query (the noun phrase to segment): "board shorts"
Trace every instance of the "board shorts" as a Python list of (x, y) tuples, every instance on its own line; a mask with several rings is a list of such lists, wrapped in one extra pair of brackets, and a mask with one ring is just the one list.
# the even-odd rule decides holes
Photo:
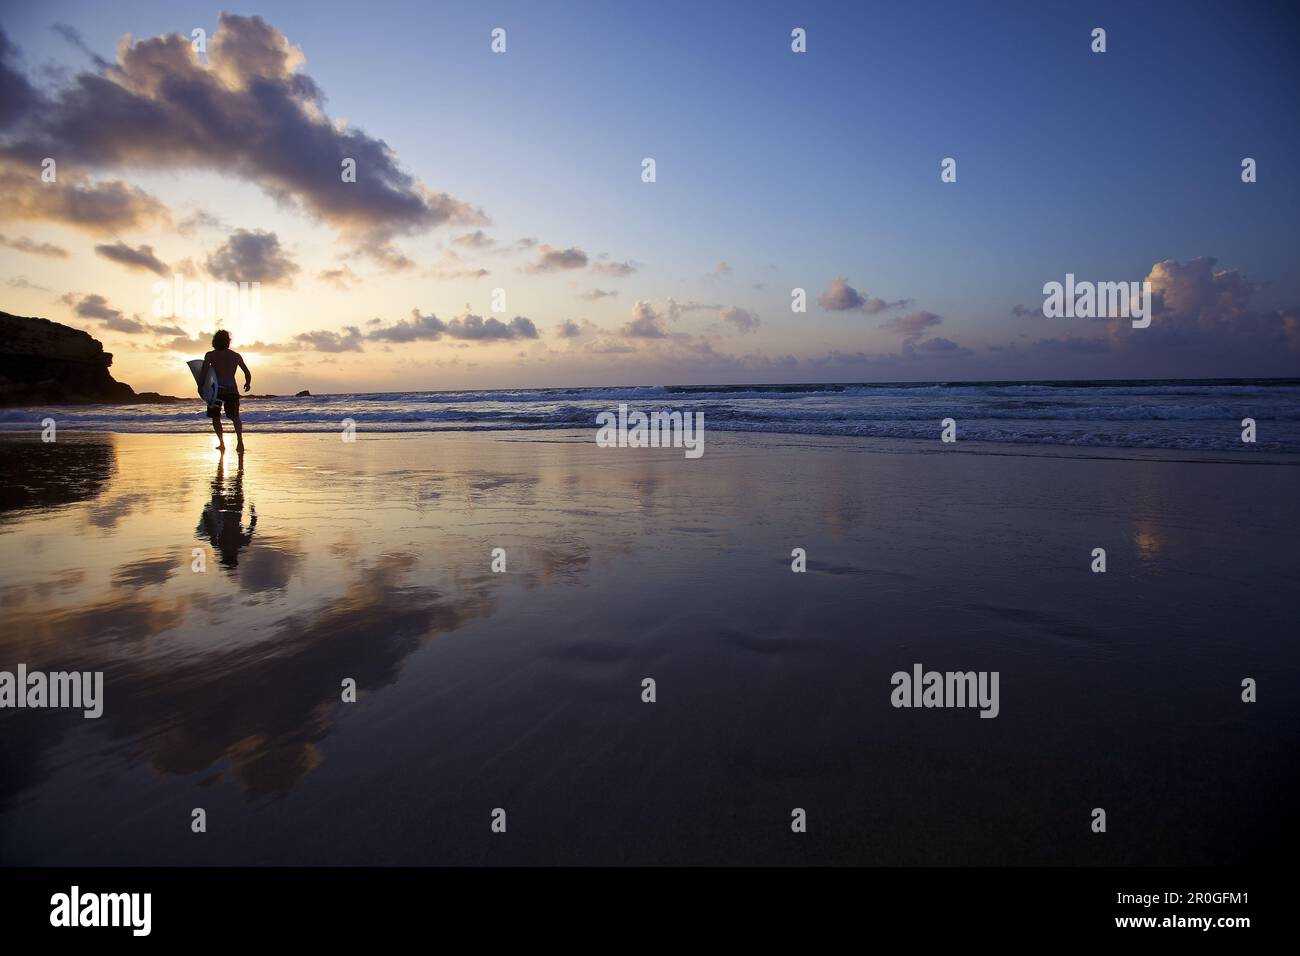
[(234, 417), (239, 411), (240, 399), (237, 386), (219, 386), (214, 401), (208, 405), (208, 415), (216, 419), (220, 416), (223, 404), (227, 417)]

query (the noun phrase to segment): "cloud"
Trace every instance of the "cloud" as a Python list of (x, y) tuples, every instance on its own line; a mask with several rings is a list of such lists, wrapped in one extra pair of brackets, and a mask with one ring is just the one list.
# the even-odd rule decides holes
[(819, 304), (825, 309), (836, 311), (845, 311), (861, 308), (866, 301), (859, 292), (848, 284), (846, 279), (842, 277), (837, 277), (832, 280), (830, 289), (819, 297)]
[(275, 233), (261, 230), (251, 231), (239, 229), (207, 259), (207, 270), (216, 278), (226, 281), (255, 281), (270, 285), (290, 285), (299, 267), (284, 254)]
[(634, 346), (612, 341), (603, 340), (587, 344), (585, 351), (594, 355), (609, 355), (636, 354), (639, 350)]
[(899, 370), (919, 363), (929, 367), (922, 374), (934, 374), (932, 370), (952, 361), (965, 362), (976, 353), (946, 338), (934, 337), (921, 342), (905, 342), (898, 352), (870, 353), (861, 351), (847, 352), (832, 350), (824, 355), (807, 359), (808, 366), (832, 374), (839, 370), (853, 375), (852, 370), (871, 369), (876, 371)]
[(109, 63), (86, 44), (78, 31), (70, 25), (59, 23), (51, 26), (51, 30), (61, 36), (70, 44), (83, 53), (98, 67), (102, 69), (108, 67)]
[(111, 307), (103, 295), (93, 294), (82, 296), (72, 293), (68, 293), (61, 297), (61, 301), (70, 306), (77, 317), (96, 320), (106, 329), (129, 334), (141, 334), (151, 331), (150, 327), (136, 316), (128, 320), (120, 310)]
[(1148, 328), (1133, 328), (1130, 319), (1106, 320), (1102, 336), (1078, 336), (1072, 331), (1062, 336), (1042, 338), (1023, 346), (1015, 344), (999, 351), (1014, 354), (1024, 353), (1077, 362), (1080, 356), (1095, 356), (1094, 369), (1137, 377), (1293, 376), (1300, 365), (1300, 306), (1258, 310), (1252, 304), (1258, 287), (1237, 270), (1218, 269), (1215, 257), (1197, 257), (1184, 264), (1172, 259), (1153, 264), (1145, 278), (1151, 285), (1151, 322)]
[(119, 310), (112, 307), (104, 296), (99, 294), (81, 295), (77, 293), (68, 293), (60, 297), (60, 301), (71, 307), (76, 317), (96, 320), (104, 329), (132, 335), (175, 336), (183, 338), (186, 332), (174, 325), (153, 325), (142, 320), (137, 313), (128, 318)]
[(611, 277), (622, 278), (635, 273), (638, 268), (637, 264), (631, 261), (625, 262), (596, 262), (591, 265), (591, 270)]
[(760, 326), (761, 322), (758, 316), (750, 310), (737, 306), (712, 303), (701, 303), (693, 301), (681, 303), (670, 297), (667, 301), (667, 317), (669, 321), (676, 322), (686, 313), (701, 311), (715, 313), (720, 320), (733, 326), (743, 333), (752, 331)]
[(972, 354), (970, 349), (964, 349), (951, 339), (938, 336), (927, 338), (925, 342), (909, 343), (904, 346), (904, 350), (909, 349), (920, 352), (964, 352), (968, 355)]
[(1055, 353), (1063, 355), (1094, 354), (1104, 354), (1111, 351), (1111, 344), (1105, 338), (1094, 338), (1069, 335), (1058, 338), (1043, 338), (1029, 344), (1026, 348), (1030, 351), (1045, 353)]
[(451, 280), (460, 279), (465, 279), (478, 280), (491, 274), (486, 268), (478, 268), (476, 269), (446, 270), (434, 270), (429, 274), (435, 278)]
[(1128, 321), (1115, 322), (1108, 329), (1111, 339), (1120, 349), (1180, 352), (1207, 360), (1231, 356), (1239, 362), (1277, 363), (1291, 353), (1290, 361), (1294, 369), (1294, 353), (1300, 352), (1300, 308), (1294, 307), (1259, 312), (1250, 305), (1258, 287), (1236, 270), (1218, 270), (1216, 257), (1197, 257), (1183, 265), (1171, 259), (1154, 264), (1148, 273), (1152, 296), (1152, 322), (1148, 329), (1134, 329)]
[(7, 35), (0, 28), (0, 130), (4, 129), (29, 112), (39, 101), (38, 95), (27, 79), (12, 66), (12, 62), (17, 56), (17, 49), (8, 39)]
[(102, 320), (101, 325), (106, 329), (127, 334), (146, 334), (152, 331), (151, 327), (139, 319), (138, 314), (129, 319), (119, 315), (113, 318)]
[(46, 287), (30, 282), (25, 276), (12, 277), (6, 281), (6, 285), (11, 288), (20, 289), (26, 289), (49, 292), (51, 290)]
[(66, 225), (93, 234), (112, 234), (119, 231), (134, 230), (170, 222), (170, 216), (163, 204), (143, 191), (120, 181), (92, 182), (84, 175), (56, 166), (57, 182), (42, 182), (39, 158), (29, 163), (21, 163), (5, 155), (0, 146), (0, 195), (4, 195), (4, 202), (0, 202), (0, 220), (46, 222)]
[(758, 316), (746, 309), (735, 306), (729, 306), (722, 309), (719, 314), (722, 320), (732, 325), (743, 333), (753, 331), (761, 324)]
[(729, 263), (725, 261), (720, 261), (715, 268), (713, 272), (713, 275), (721, 277), (722, 276), (730, 275), (733, 270)]
[(99, 294), (94, 294), (82, 296), (72, 293), (67, 293), (60, 300), (72, 307), (75, 314), (79, 317), (84, 318), (103, 319), (118, 318), (122, 317), (122, 312), (109, 306), (105, 297)]
[(811, 368), (826, 369), (850, 367), (871, 366), (883, 367), (897, 362), (898, 356), (894, 354), (877, 354), (860, 351), (852, 352), (845, 352), (834, 349), (823, 355), (810, 358), (807, 363)]
[(411, 320), (400, 320), (392, 325), (376, 327), (366, 334), (366, 338), (377, 341), (396, 343), (407, 343), (417, 341), (439, 341), (443, 336), (464, 341), (495, 341), (539, 338), (539, 332), (531, 319), (518, 315), (507, 324), (493, 317), (484, 319), (467, 311), (447, 322), (432, 314), (426, 316), (413, 309)]
[(906, 342), (914, 342), (928, 329), (942, 324), (944, 318), (931, 312), (920, 310), (890, 320), (883, 324), (884, 328), (901, 334)]
[(1027, 307), (1021, 304), (1017, 304), (1011, 311), (1012, 315), (1019, 317), (1028, 317), (1036, 315), (1042, 315), (1042, 307)]
[(565, 320), (557, 326), (557, 335), (562, 338), (574, 338), (581, 335), (582, 329), (577, 322), (570, 320)]
[[(54, 182), (43, 182), (41, 162), (47, 157), (64, 157), (68, 152), (52, 148), (61, 144), (57, 136), (47, 140), (51, 148), (21, 148), (33, 122), (50, 120), (50, 105), (14, 66), (19, 52), (0, 28), (0, 196), (0, 219), (63, 223), (96, 234), (170, 221), (166, 208), (154, 198), (117, 180), (93, 184), (83, 173), (55, 166), (57, 178)], [(81, 39), (69, 28), (55, 28), (78, 44)]]
[[(312, 351), (327, 353), (358, 352), (364, 351), (363, 343), (365, 337), (359, 328), (354, 326), (347, 326), (341, 332), (329, 330), (315, 330), (297, 334), (290, 341), (275, 343), (253, 342), (242, 346), (243, 351), (262, 354), (289, 353)], [(197, 339), (203, 339), (202, 333)]]
[(909, 298), (891, 302), (878, 298), (867, 297), (848, 284), (847, 279), (843, 277), (837, 277), (832, 280), (830, 288), (819, 297), (818, 301), (822, 308), (831, 311), (858, 311), (871, 315), (894, 308), (904, 307), (912, 302)]
[(527, 271), (535, 273), (546, 273), (564, 270), (578, 269), (586, 267), (588, 263), (588, 256), (583, 250), (573, 247), (562, 250), (543, 243), (539, 248), (539, 259), (527, 267)]
[(339, 268), (323, 270), (317, 274), (317, 278), (332, 285), (341, 290), (346, 291), (359, 281), (357, 276), (350, 267), (345, 264)]
[(119, 240), (117, 243), (96, 245), (93, 250), (100, 256), (135, 270), (150, 271), (160, 275), (168, 274), (167, 266), (154, 255), (151, 245), (144, 245), (134, 248)]
[(578, 294), (578, 298), (590, 301), (598, 301), (600, 298), (618, 296), (618, 291), (606, 291), (597, 288), (589, 291)]
[[(158, 343), (154, 346), (156, 350), (191, 354), (205, 352), (211, 348), (211, 333), (201, 332), (191, 337), (185, 334), (178, 335), (165, 342)], [(265, 350), (249, 346), (243, 346), (246, 351), (261, 351)]]
[(632, 319), (622, 327), (621, 334), (630, 338), (660, 339), (668, 337), (668, 333), (662, 327), (660, 317), (648, 302), (639, 301), (634, 304), (632, 312)]
[(220, 218), (203, 210), (196, 210), (180, 221), (177, 227), (178, 232), (187, 237), (200, 230), (210, 230), (225, 231), (229, 229)]
[(295, 336), (294, 340), (309, 349), (322, 352), (331, 352), (362, 351), (362, 334), (360, 329), (354, 326), (347, 326), (342, 333), (322, 330), (302, 333)]
[(480, 249), (488, 248), (495, 245), (497, 241), (487, 236), (481, 229), (473, 232), (458, 236), (451, 240), (452, 244), (463, 248)]
[(528, 339), (535, 339), (540, 337), (535, 325), (529, 318), (517, 316), (508, 323), (503, 323), (492, 316), (486, 319), (476, 315), (465, 313), (448, 322), (447, 333), (451, 338), (473, 341)]
[(45, 242), (38, 243), (27, 237), (17, 237), (12, 239), (0, 233), (0, 246), (31, 254), (54, 258), (67, 258), (69, 254), (67, 250), (59, 246)]
[(674, 322), (678, 321), (684, 313), (695, 311), (710, 311), (719, 312), (725, 307), (720, 304), (707, 304), (694, 302), (680, 303), (670, 296), (667, 300), (667, 318)]
[[(209, 67), (202, 64), (188, 37), (180, 34), (119, 42), (115, 63), (77, 74), (74, 81), (38, 105), (18, 87), (16, 104), (6, 103), (8, 137), (0, 152), (31, 169), (44, 156), (58, 156), (75, 167), (212, 170), (259, 186), (277, 201), (300, 208), (361, 246), (455, 222), (478, 224), (487, 221), (482, 211), (450, 195), (425, 186), (401, 168), (390, 145), (350, 125), (337, 125), (324, 113), (324, 93), (302, 68), (303, 52), (263, 19), (223, 13), (208, 47)], [(346, 160), (355, 160), (356, 182), (343, 182), (341, 174)], [(12, 46), (0, 46), (0, 77), (4, 77)]]
[(435, 315), (422, 316), (417, 309), (413, 309), (411, 320), (400, 320), (392, 325), (376, 328), (367, 333), (367, 339), (396, 343), (406, 343), (425, 340), (438, 340), (446, 331), (448, 325)]
[(1245, 314), (1256, 287), (1235, 270), (1214, 270), (1218, 260), (1213, 257), (1197, 257), (1184, 266), (1172, 259), (1153, 264), (1148, 276), (1153, 298), (1153, 315), (1163, 315), (1168, 321), (1191, 320), (1205, 324), (1231, 323)]
[(399, 272), (415, 268), (416, 262), (397, 249), (393, 243), (377, 243), (366, 246), (362, 251), (386, 270), (392, 272)]

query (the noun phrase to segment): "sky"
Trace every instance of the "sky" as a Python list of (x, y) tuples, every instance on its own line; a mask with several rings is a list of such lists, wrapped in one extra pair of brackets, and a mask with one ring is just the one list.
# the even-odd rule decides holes
[[(691, 383), (1300, 376), (1300, 195), (1295, 12), (1282, 3), (911, 3), (907, 4), (268, 2), (228, 10), (189, 1), (0, 3), (0, 22), (0, 308), (85, 328), (114, 354), (113, 374), (138, 389), (185, 395), (192, 387), (183, 361), (203, 354), (215, 327), (228, 328), (255, 373), (255, 391), (277, 393)], [(1069, 275), (1092, 282), (1151, 282), (1154, 321), (1044, 317), (1043, 285)], [(178, 273), (186, 283), (259, 282), (257, 308), (180, 309), (159, 299)], [(956, 159), (956, 182), (941, 181), (944, 159)], [(806, 31), (806, 53), (792, 51), (793, 29)], [(1095, 27), (1106, 30), (1106, 52), (1092, 52)], [(1256, 182), (1241, 181), (1246, 157), (1256, 160)], [(792, 310), (793, 289), (805, 290), (806, 312)], [(344, 182), (341, 165), (356, 160), (356, 182)], [(505, 30), (505, 52), (491, 49), (496, 28)]]

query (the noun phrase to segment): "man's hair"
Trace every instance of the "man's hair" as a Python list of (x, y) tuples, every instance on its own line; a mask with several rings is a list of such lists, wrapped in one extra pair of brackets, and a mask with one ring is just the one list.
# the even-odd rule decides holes
[(231, 339), (229, 332), (223, 329), (216, 332), (212, 337), (212, 344), (215, 349), (228, 349), (230, 345)]

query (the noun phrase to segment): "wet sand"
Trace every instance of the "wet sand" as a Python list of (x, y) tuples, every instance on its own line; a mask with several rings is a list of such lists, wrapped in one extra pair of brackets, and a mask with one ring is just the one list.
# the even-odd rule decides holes
[[(1285, 857), (1300, 735), (1300, 658), (1295, 641), (1300, 470), (1286, 460), (1188, 461), (1171, 454), (1097, 453), (786, 437), (712, 435), (698, 461), (671, 449), (599, 449), (588, 432), (397, 435), (251, 434), (245, 461), (213, 451), (210, 436), (65, 434), (52, 446), (30, 435), (2, 435), (0, 669), (104, 671), (104, 715), (0, 709), (0, 863), (23, 864), (863, 863), (868, 864), (1217, 864)], [(913, 667), (1000, 672), (1000, 716), (982, 720), (973, 709), (894, 709), (890, 674)], [(1241, 702), (1242, 678), (1259, 681), (1259, 702)], [(1107, 834), (1090, 832), (1092, 808), (1107, 809)], [(808, 573), (791, 573), (794, 547), (807, 549)], [(807, 833), (790, 832), (793, 808), (807, 810)], [(1095, 547), (1107, 549), (1107, 573), (1089, 571)], [(194, 807), (207, 811), (207, 834), (190, 832)], [(357, 681), (357, 703), (339, 700), (344, 678)], [(496, 807), (507, 810), (507, 833), (489, 830)], [(491, 571), (493, 548), (505, 548), (506, 572)], [(641, 702), (645, 677), (656, 680), (656, 703)]]

